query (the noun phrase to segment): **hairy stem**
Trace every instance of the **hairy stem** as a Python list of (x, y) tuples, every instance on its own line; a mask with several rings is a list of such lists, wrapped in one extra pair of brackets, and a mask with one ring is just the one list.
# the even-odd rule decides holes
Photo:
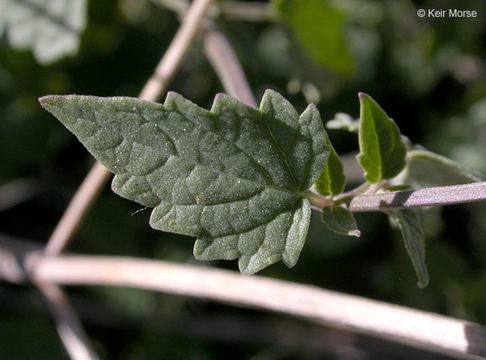
[[(339, 195), (334, 202), (337, 204), (349, 202), (348, 209), (353, 212), (365, 212), (386, 210), (393, 209), (406, 209), (418, 207), (437, 206), (441, 206), (482, 201), (486, 201), (486, 182), (473, 183), (458, 185), (425, 188), (416, 190), (409, 190), (372, 194), (362, 193), (371, 187), (366, 183), (346, 193)], [(326, 197), (313, 193), (307, 196), (314, 208), (318, 209), (327, 206)]]
[(392, 209), (405, 209), (417, 207), (434, 206), (439, 206), (463, 203), (482, 201), (486, 200), (486, 182), (475, 183), (449, 186), (433, 187), (416, 190), (410, 190), (400, 191), (370, 195), (359, 195), (354, 197), (349, 204), (349, 210), (355, 212), (362, 212)]

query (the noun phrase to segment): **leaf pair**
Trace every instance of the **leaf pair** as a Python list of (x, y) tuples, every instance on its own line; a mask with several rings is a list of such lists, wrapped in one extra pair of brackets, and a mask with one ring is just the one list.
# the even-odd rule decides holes
[[(397, 125), (369, 95), (359, 92), (360, 106), (360, 118), (358, 123), (348, 116), (341, 114), (330, 124), (335, 128), (343, 128), (352, 132), (358, 130), (360, 152), (357, 158), (359, 163), (364, 170), (366, 180), (371, 184), (376, 184), (380, 189), (380, 183), (384, 180), (389, 180), (397, 176), (404, 168), (406, 164), (407, 149)], [(410, 257), (419, 281), (418, 285), (423, 288), (427, 285), (429, 278), (425, 262), (425, 238), (418, 212), (414, 210), (397, 210), (386, 212), (389, 216), (400, 228), (406, 250)]]
[(263, 97), (259, 110), (253, 109), (226, 95), (218, 95), (210, 111), (204, 110), (177, 94), (171, 92), (162, 105), (131, 98), (100, 98), (89, 96), (48, 96), (40, 99), (41, 104), (71, 130), (96, 158), (116, 175), (112, 184), (113, 191), (123, 197), (154, 208), (149, 223), (155, 229), (197, 237), (193, 253), (197, 258), (206, 260), (239, 258), (239, 267), (243, 273), (252, 274), (282, 259), (289, 268), (295, 265), (306, 238), (310, 217), (310, 203), (302, 194), (319, 178), (330, 151), (318, 111), (312, 104), (299, 116), (291, 104), (274, 91), (267, 91)]

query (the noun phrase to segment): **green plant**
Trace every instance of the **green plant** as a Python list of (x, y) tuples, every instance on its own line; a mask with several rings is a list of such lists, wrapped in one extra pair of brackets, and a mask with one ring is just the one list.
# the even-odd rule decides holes
[[(332, 230), (340, 234), (361, 236), (349, 206), (355, 196), (362, 194), (373, 195), (410, 185), (413, 175), (393, 181), (407, 167), (407, 145), (412, 156), (408, 166), (413, 168), (417, 158), (402, 137), (396, 124), (370, 96), (360, 92), (361, 109), (358, 130), (360, 152), (357, 158), (365, 173), (366, 182), (343, 195), (345, 180), (341, 163), (324, 129), (317, 108), (312, 104), (299, 116), (291, 104), (276, 92), (267, 89), (258, 111), (226, 95), (217, 95), (210, 111), (206, 111), (175, 93), (169, 93), (163, 106), (133, 98), (101, 98), (86, 96), (45, 96), (39, 102), (69, 129), (103, 165), (116, 174), (112, 184), (113, 191), (123, 197), (154, 208), (149, 223), (154, 229), (197, 237), (193, 254), (200, 260), (239, 259), (240, 272), (250, 275), (280, 260), (290, 267), (296, 264), (307, 235), (311, 205), (322, 211), (322, 220)], [(382, 209), (401, 230), (405, 247), (412, 261), (421, 288), (427, 285), (429, 277), (425, 263), (425, 237), (418, 212), (414, 209), (396, 209), (382, 205), (374, 210)], [(480, 178), (465, 171), (457, 164), (432, 153), (423, 151), (421, 156), (430, 161), (431, 170), (448, 171), (473, 181)], [(439, 169), (434, 169), (434, 161), (439, 161)], [(314, 183), (317, 194), (309, 189)]]
[[(39, 289), (49, 304), (60, 337), (72, 359), (121, 358), (218, 358), (217, 344), (230, 338), (233, 358), (248, 358), (253, 346), (258, 357), (280, 358), (279, 349), (296, 346), (296, 357), (342, 357), (342, 347), (357, 347), (372, 359), (375, 347), (386, 358), (394, 358), (397, 348), (361, 341), (350, 331), (354, 331), (454, 356), (482, 356), (485, 352), (486, 329), (461, 318), (484, 323), (485, 246), (484, 205), (486, 186), (483, 176), (465, 168), (484, 169), (484, 57), (481, 22), (474, 19), (439, 23), (416, 17), (417, 7), (409, 0), (391, 2), (308, 0), (237, 1), (221, 0), (109, 0), (88, 2), (84, 0), (0, 0), (0, 159), (3, 165), (0, 174), (0, 278), (10, 283), (35, 285), (29, 288), (0, 284), (0, 358), (59, 357), (60, 348), (23, 345), (31, 339), (55, 339), (51, 327), (36, 324), (42, 310), (33, 299)], [(40, 99), (42, 106), (62, 121), (101, 162), (94, 165), (65, 210), (61, 197), (71, 193), (90, 155), (35, 102), (41, 94), (136, 94), (137, 84), (152, 69), (151, 59), (171, 41), (164, 55), (137, 98), (50, 95)], [(267, 325), (227, 307), (228, 303), (266, 310), (352, 330), (343, 334), (316, 326), (316, 337), (332, 335), (334, 345), (307, 346), (309, 325), (304, 322), (280, 327), (279, 314), (259, 313), (259, 319), (273, 317)], [(190, 263), (192, 240), (180, 234), (196, 237), (194, 253), (198, 259), (238, 259), (241, 272), (260, 276), (245, 276), (223, 269), (235, 263)], [(328, 122), (329, 112), (341, 110), (357, 114), (356, 94), (360, 88), (374, 95), (398, 124), (368, 95), (358, 92), (361, 113), (357, 118), (340, 112)], [(136, 205), (105, 192), (82, 223), (110, 176), (114, 171), (113, 190)], [(83, 285), (69, 295), (76, 306), (72, 308), (63, 286)], [(55, 221), (57, 225), (44, 246), (38, 242)], [(483, 204), (440, 208), (436, 206), (475, 201)], [(81, 319), (96, 342), (96, 353), (84, 332)], [(170, 87), (185, 96), (169, 92), (164, 104), (156, 104)], [(485, 5), (474, 0), (469, 4), (482, 15)], [(432, 152), (402, 136), (396, 124), (413, 140), (426, 145)], [(188, 297), (203, 299), (195, 312)], [(204, 109), (221, 90), (230, 95), (217, 95), (210, 111)], [(152, 231), (145, 224), (151, 212), (150, 224), (164, 233)], [(290, 272), (277, 261), (293, 267), (300, 256), (297, 267)], [(263, 96), (259, 110), (253, 92)], [(410, 259), (421, 289), (415, 286)], [(71, 240), (76, 239), (71, 253), (65, 254)], [(77, 58), (59, 60), (79, 50)], [(389, 305), (374, 298), (410, 306)], [(177, 19), (183, 22), (174, 37)]]

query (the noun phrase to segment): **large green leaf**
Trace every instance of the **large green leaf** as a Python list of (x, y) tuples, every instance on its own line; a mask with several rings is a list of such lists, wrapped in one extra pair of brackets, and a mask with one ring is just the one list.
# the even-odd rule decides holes
[(426, 287), (429, 281), (429, 276), (425, 261), (425, 234), (421, 224), (419, 213), (416, 209), (404, 209), (402, 210), (388, 211), (387, 213), (400, 229), (406, 250), (411, 260), (418, 279), (417, 285), (421, 288)]
[(408, 163), (404, 170), (399, 177), (399, 182), (418, 187), (441, 186), (461, 184), (473, 182), (484, 181), (484, 176), (468, 169), (459, 163), (440, 155), (424, 149), (410, 150), (407, 155)]
[(344, 26), (345, 18), (342, 12), (327, 1), (321, 0), (278, 0), (273, 2), (275, 2), (277, 10), (282, 17), (289, 25), (297, 38), (309, 55), (311, 59), (318, 64), (326, 67), (341, 75), (348, 75), (352, 73), (354, 69), (354, 59), (348, 47), (344, 34)]
[(193, 251), (198, 259), (239, 259), (240, 270), (245, 273), (254, 273), (282, 259), (289, 268), (296, 263), (306, 237), (310, 216), (310, 204), (303, 194), (319, 177), (329, 153), (324, 136), (323, 126), (317, 109), (311, 104), (300, 117), (290, 103), (274, 91), (266, 91), (259, 110), (253, 109), (226, 95), (217, 95), (210, 113), (175, 93), (170, 93), (163, 105), (132, 98), (100, 98), (88, 96), (48, 96), (41, 99), (41, 104), (71, 130), (95, 157), (116, 175), (111, 186), (117, 194), (150, 207), (155, 207), (149, 223), (155, 229), (198, 237)]
[(43, 64), (49, 64), (66, 55), (76, 53), (79, 45), (79, 37), (86, 24), (86, 0), (0, 0), (0, 35), (5, 31), (10, 45), (17, 49), (31, 49), (37, 61)]
[(345, 176), (343, 172), (343, 167), (338, 155), (332, 145), (326, 133), (325, 134), (326, 142), (330, 150), (330, 153), (321, 175), (315, 184), (316, 191), (322, 195), (335, 195), (340, 194), (344, 190), (345, 182)]
[(365, 177), (368, 182), (372, 183), (376, 183), (384, 179), (389, 179), (394, 177), (404, 168), (407, 149), (401, 137), (399, 129), (393, 120), (389, 118), (383, 109), (368, 95), (363, 93), (359, 93), (360, 103), (361, 103), (360, 112), (359, 137), (360, 153), (358, 156), (358, 162), (365, 171)]

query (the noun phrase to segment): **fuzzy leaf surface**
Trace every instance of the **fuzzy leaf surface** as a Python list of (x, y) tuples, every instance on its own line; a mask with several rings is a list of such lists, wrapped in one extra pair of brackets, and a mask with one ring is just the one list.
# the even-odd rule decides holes
[(425, 234), (420, 219), (420, 215), (416, 209), (405, 209), (403, 210), (391, 211), (387, 212), (391, 219), (397, 224), (400, 229), (405, 247), (406, 250), (411, 260), (418, 279), (417, 285), (421, 288), (423, 288), (427, 286), (429, 282), (429, 276), (425, 261)]
[(80, 33), (84, 30), (86, 23), (86, 15), (87, 7), (86, 0), (0, 0), (0, 35), (5, 32), (9, 44), (16, 49), (31, 49), (37, 61), (42, 64), (49, 64), (66, 55), (76, 53), (78, 49)]
[(356, 222), (352, 213), (348, 210), (340, 206), (336, 206), (334, 207), (324, 207), (322, 210), (322, 221), (330, 230), (335, 232), (339, 234), (351, 236), (360, 237), (361, 233), (358, 228)]
[(365, 171), (365, 177), (368, 182), (372, 183), (376, 183), (384, 179), (390, 179), (397, 175), (405, 166), (405, 161), (407, 149), (402, 139), (397, 125), (373, 99), (368, 94), (360, 93), (359, 96), (361, 105), (360, 110), (359, 138), (360, 152), (358, 156), (358, 162)]
[(326, 132), (325, 134), (326, 142), (330, 150), (328, 160), (325, 165), (323, 171), (321, 175), (315, 184), (315, 188), (318, 193), (325, 196), (330, 195), (335, 195), (340, 194), (344, 190), (345, 182), (345, 176), (343, 172), (343, 167), (339, 157), (332, 145)]
[(95, 157), (116, 175), (112, 183), (112, 190), (121, 196), (153, 208), (149, 224), (155, 229), (197, 237), (193, 253), (197, 258), (206, 260), (239, 258), (239, 266), (242, 273), (252, 274), (282, 259), (288, 267), (295, 265), (306, 238), (310, 216), (310, 202), (301, 195), (319, 177), (329, 153), (324, 136), (323, 126), (317, 109), (312, 104), (299, 116), (291, 104), (276, 92), (267, 90), (257, 111), (226, 95), (217, 95), (210, 112), (201, 108), (175, 93), (169, 93), (163, 105), (132, 98), (102, 98), (87, 96), (48, 96), (41, 99), (41, 104), (71, 130)]

